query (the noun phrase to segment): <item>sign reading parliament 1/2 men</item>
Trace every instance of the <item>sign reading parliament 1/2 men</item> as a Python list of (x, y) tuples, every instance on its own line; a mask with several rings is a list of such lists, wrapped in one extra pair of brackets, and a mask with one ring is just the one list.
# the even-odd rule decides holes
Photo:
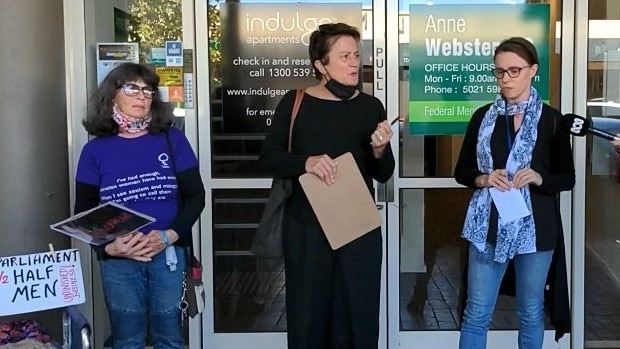
[(80, 304), (85, 302), (84, 286), (79, 253), (77, 249), (64, 250), (33, 254), (4, 257), (0, 257), (0, 298), (2, 302), (0, 308), (0, 316), (19, 314)]
[(314, 84), (314, 73), (308, 55), (308, 46), (311, 33), (321, 24), (341, 22), (360, 28), (362, 20), (361, 3), (355, 4), (257, 4), (221, 3), (221, 44), (223, 123), (224, 131), (228, 133), (264, 133), (269, 126), (275, 109), (282, 96), (289, 90), (308, 86)]
[(536, 46), (540, 62), (538, 72), (533, 84), (543, 100), (549, 101), (549, 19), (550, 13), (549, 6), (544, 4), (526, 4), (522, 5), (410, 5), (410, 86), (409, 121), (411, 134), (428, 135), (463, 134), (472, 113), (479, 107), (494, 100), (499, 91), (496, 80), (490, 71), (494, 68), (493, 59), (495, 48), (505, 39), (515, 36), (525, 37)]

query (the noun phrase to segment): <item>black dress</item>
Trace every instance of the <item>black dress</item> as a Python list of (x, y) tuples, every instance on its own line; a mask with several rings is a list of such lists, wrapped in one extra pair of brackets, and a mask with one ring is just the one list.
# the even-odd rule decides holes
[[(286, 206), (284, 225), (284, 245), (288, 347), (298, 349), (352, 348), (361, 349), (378, 348), (381, 262), (382, 258), (382, 238), (380, 228), (376, 229), (337, 250), (332, 250), (298, 181), (293, 180), (293, 193)], [(334, 158), (346, 152), (352, 153), (370, 192), (374, 193), (372, 179), (385, 183), (392, 175), (395, 163), (391, 148), (387, 147), (382, 158), (375, 159), (370, 145), (371, 136), (380, 121), (386, 120), (385, 109), (377, 98), (362, 93), (350, 100), (342, 101), (324, 100), (305, 94), (293, 127), (292, 142), (292, 154), (287, 151), (290, 116), (296, 91), (289, 91), (282, 99), (275, 112), (271, 128), (264, 143), (261, 158), (263, 164), (275, 177), (296, 179), (305, 172), (305, 162), (309, 156), (326, 154)], [(336, 175), (336, 180), (347, 180)]]

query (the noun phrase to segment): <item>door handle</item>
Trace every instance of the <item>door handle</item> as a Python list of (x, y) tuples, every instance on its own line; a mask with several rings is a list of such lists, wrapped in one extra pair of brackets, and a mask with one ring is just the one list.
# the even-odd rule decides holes
[(383, 210), (385, 206), (384, 204), (376, 204), (377, 211), (378, 210)]

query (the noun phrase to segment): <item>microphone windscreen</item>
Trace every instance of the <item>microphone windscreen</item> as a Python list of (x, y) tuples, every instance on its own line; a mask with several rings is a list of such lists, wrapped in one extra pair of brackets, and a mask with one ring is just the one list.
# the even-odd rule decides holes
[(571, 134), (577, 136), (582, 137), (586, 135), (588, 130), (591, 126), (591, 120), (575, 114), (569, 113), (563, 115), (561, 124), (564, 130), (565, 130)]

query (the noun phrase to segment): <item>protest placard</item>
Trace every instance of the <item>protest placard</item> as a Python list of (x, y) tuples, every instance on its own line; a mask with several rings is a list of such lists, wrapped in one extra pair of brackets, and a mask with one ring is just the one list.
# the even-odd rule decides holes
[(64, 250), (33, 254), (4, 257), (0, 257), (0, 316), (19, 314), (80, 304), (85, 302), (84, 286), (79, 253), (77, 249)]

